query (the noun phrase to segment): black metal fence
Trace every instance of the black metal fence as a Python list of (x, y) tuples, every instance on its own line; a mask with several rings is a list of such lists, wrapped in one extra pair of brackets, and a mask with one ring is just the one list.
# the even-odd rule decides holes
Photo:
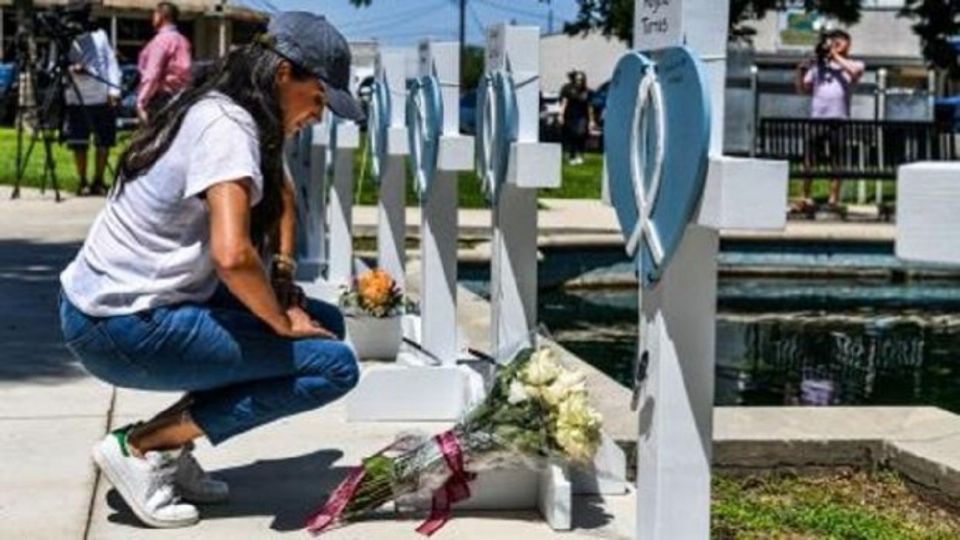
[(931, 122), (778, 118), (763, 118), (760, 122), (756, 152), (759, 157), (789, 160), (791, 165), (791, 176), (797, 178), (878, 179), (895, 179), (897, 166), (916, 161), (960, 160), (960, 135), (955, 134), (949, 125)]

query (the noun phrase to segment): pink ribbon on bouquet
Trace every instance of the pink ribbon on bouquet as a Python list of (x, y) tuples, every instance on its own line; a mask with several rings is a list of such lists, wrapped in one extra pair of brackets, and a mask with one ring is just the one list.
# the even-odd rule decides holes
[[(339, 521), (345, 509), (353, 498), (365, 475), (365, 468), (361, 465), (350, 470), (348, 475), (331, 494), (325, 504), (308, 518), (306, 527), (308, 532), (317, 536)], [(374, 457), (379, 456), (395, 448), (398, 442), (394, 442), (376, 453)]]
[(353, 468), (346, 478), (335, 490), (330, 496), (324, 506), (307, 519), (307, 531), (316, 536), (337, 522), (357, 490), (365, 474), (365, 469), (361, 466)]
[(450, 518), (452, 504), (470, 498), (469, 482), (473, 480), (476, 475), (465, 470), (462, 448), (456, 435), (451, 431), (447, 431), (434, 438), (452, 474), (443, 485), (433, 493), (431, 513), (427, 520), (416, 529), (417, 532), (426, 536), (430, 536), (444, 526)]

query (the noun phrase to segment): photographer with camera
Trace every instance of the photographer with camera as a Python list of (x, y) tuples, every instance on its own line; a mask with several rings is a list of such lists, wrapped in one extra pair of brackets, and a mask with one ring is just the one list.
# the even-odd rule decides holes
[[(851, 36), (843, 30), (835, 29), (822, 34), (815, 50), (815, 59), (802, 62), (797, 68), (796, 83), (799, 92), (812, 95), (811, 118), (818, 119), (849, 119), (851, 99), (854, 87), (865, 71), (864, 63), (850, 58)], [(828, 134), (823, 138), (813, 142), (817, 154), (821, 154), (824, 146), (831, 154), (838, 151), (838, 142), (832, 134)], [(804, 180), (802, 194), (803, 198), (797, 211), (805, 211), (813, 206), (811, 195), (811, 179)], [(829, 200), (829, 205), (834, 208), (839, 204), (840, 192), (840, 180), (834, 179), (831, 185)]]
[[(121, 75), (115, 54), (104, 31), (95, 27), (91, 18), (93, 5), (89, 0), (68, 3), (68, 15), (83, 25), (84, 32), (72, 40), (68, 54), (70, 64), (69, 71), (71, 81), (64, 90), (66, 112), (63, 136), (65, 143), (73, 152), (79, 178), (78, 195), (103, 195), (108, 190), (103, 180), (110, 148), (116, 144), (116, 110), (120, 96)], [(96, 150), (93, 182), (88, 185), (87, 178), (89, 140), (92, 133)]]

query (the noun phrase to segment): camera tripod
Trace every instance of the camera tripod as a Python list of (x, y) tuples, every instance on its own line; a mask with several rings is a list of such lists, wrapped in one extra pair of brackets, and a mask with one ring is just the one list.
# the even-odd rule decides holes
[[(69, 51), (77, 36), (51, 40), (47, 54), (49, 70), (39, 69), (28, 35), (20, 34), (17, 39), (17, 72), (20, 79), (16, 128), (17, 136), (16, 177), (11, 199), (20, 198), (20, 191), (30, 159), (37, 144), (41, 143), (44, 151), (43, 168), (40, 185), (41, 193), (45, 193), (48, 182), (54, 191), (56, 203), (62, 201), (54, 155), (54, 145), (60, 141), (60, 132), (63, 126), (66, 107), (66, 95), (68, 91), (73, 93), (88, 125), (93, 126), (92, 122), (78, 86), (71, 73)], [(111, 86), (111, 82), (86, 71), (86, 75)], [(94, 129), (93, 137), (97, 143), (99, 136)]]

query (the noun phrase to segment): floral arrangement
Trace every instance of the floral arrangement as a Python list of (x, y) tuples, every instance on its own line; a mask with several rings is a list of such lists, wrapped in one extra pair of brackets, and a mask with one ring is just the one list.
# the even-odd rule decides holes
[(398, 315), (401, 310), (403, 302), (403, 296), (395, 280), (385, 270), (377, 268), (364, 272), (355, 278), (351, 287), (343, 292), (340, 301), (342, 307), (348, 312), (361, 312), (377, 318), (385, 318)]
[(601, 417), (589, 404), (583, 375), (562, 367), (549, 349), (527, 350), (516, 355), (511, 363), (499, 368), (489, 395), (450, 430), (433, 437), (412, 434), (400, 436), (393, 444), (366, 459), (348, 475), (323, 506), (308, 521), (307, 530), (317, 535), (335, 526), (357, 520), (392, 500), (401, 503), (433, 496), (430, 518), (416, 530), (428, 536), (444, 525), (449, 518), (451, 504), (470, 497), (469, 483), (477, 472), (507, 466), (539, 467), (549, 458), (585, 463), (593, 459), (601, 440)]

